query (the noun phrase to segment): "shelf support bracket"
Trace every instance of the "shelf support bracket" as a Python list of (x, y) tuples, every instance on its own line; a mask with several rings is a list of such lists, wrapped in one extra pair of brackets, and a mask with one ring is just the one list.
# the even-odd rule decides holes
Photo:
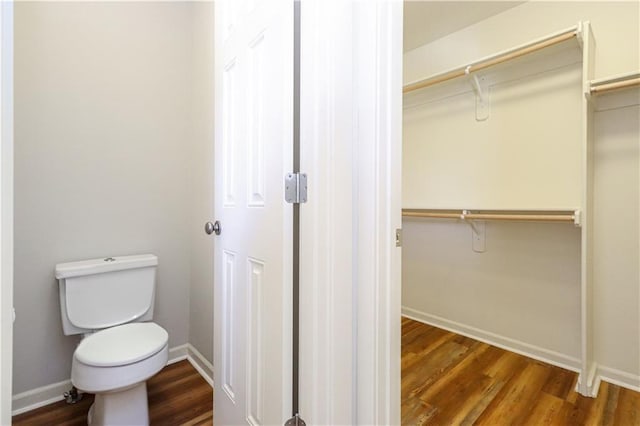
[(484, 80), (484, 78), (480, 78), (475, 74), (471, 74), (471, 64), (465, 68), (465, 74), (468, 78), (476, 97), (476, 121), (486, 121), (489, 117), (489, 95), (488, 88), (483, 88), (481, 84)]
[(574, 213), (574, 224), (576, 227), (580, 227), (582, 226), (581, 215), (581, 211), (579, 210), (575, 210)]
[(475, 221), (467, 218), (466, 216), (469, 212), (467, 210), (463, 210), (460, 216), (461, 219), (465, 221), (471, 227), (472, 231), (472, 248), (474, 252), (481, 253), (485, 252), (486, 248), (486, 221)]
[(576, 33), (576, 39), (581, 49), (585, 48), (584, 47), (584, 26), (582, 21), (577, 22)]

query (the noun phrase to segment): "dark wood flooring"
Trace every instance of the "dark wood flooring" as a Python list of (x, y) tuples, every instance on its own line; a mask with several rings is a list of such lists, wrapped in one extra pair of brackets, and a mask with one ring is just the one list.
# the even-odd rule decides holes
[(640, 425), (640, 393), (602, 382), (597, 399), (584, 397), (574, 391), (577, 374), (462, 336), (408, 319), (402, 319), (402, 424), (411, 425), (618, 425), (626, 426)]
[[(188, 361), (184, 360), (165, 367), (162, 371), (147, 382), (150, 419), (151, 425), (168, 425), (197, 426), (213, 424), (213, 391), (207, 382), (202, 378)], [(93, 401), (93, 395), (85, 394), (83, 399), (77, 404), (69, 405), (62, 401), (13, 417), (13, 426), (40, 425), (56, 425), (65, 426), (86, 425), (86, 418), (89, 408)]]
[[(509, 352), (475, 340), (404, 318), (402, 324), (402, 424), (407, 425), (591, 425), (640, 425), (640, 393), (602, 382), (597, 399), (582, 397), (573, 390), (578, 377), (575, 373)], [(166, 367), (148, 382), (151, 425), (213, 425), (212, 389), (186, 360)], [(60, 402), (13, 417), (13, 425), (85, 425), (88, 410), (93, 398), (89, 394), (79, 403), (73, 406)]]

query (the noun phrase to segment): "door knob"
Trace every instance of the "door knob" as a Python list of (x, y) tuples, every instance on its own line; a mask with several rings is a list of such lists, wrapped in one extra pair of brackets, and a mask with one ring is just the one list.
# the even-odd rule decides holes
[(215, 221), (215, 223), (213, 223), (209, 221), (205, 223), (205, 228), (204, 226), (205, 232), (209, 235), (215, 233), (216, 235), (220, 235), (221, 231), (221, 226), (219, 221)]

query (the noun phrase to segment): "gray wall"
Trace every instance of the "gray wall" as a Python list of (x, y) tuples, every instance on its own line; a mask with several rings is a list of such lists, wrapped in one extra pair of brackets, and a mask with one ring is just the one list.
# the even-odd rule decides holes
[(213, 219), (213, 196), (214, 178), (213, 171), (214, 109), (214, 88), (213, 84), (214, 66), (214, 9), (212, 1), (194, 4), (194, 19), (193, 23), (194, 39), (194, 102), (193, 117), (195, 122), (194, 155), (192, 163), (192, 188), (193, 192), (191, 270), (190, 325), (189, 342), (206, 358), (211, 362), (213, 358), (213, 237), (205, 234), (203, 228), (205, 222)]
[[(208, 75), (193, 70), (200, 64), (195, 49), (207, 49), (206, 42), (194, 40), (204, 34), (208, 19), (198, 14), (211, 6), (182, 2), (123, 3), (69, 2), (18, 2), (15, 11), (15, 299), (17, 317), (14, 330), (14, 394), (69, 379), (72, 353), (79, 338), (62, 335), (57, 286), (54, 276), (55, 263), (106, 256), (154, 252), (159, 258), (155, 320), (169, 331), (171, 348), (191, 341), (211, 360), (212, 305), (211, 252), (210, 241), (200, 237), (205, 202), (196, 201), (212, 185), (202, 179), (210, 170), (211, 152), (206, 150), (210, 129), (202, 87)], [(195, 322), (190, 332), (190, 319)]]

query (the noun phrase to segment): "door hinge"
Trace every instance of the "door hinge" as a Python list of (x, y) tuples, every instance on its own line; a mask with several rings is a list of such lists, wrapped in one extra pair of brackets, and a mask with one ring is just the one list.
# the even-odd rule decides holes
[(285, 176), (285, 200), (287, 203), (298, 204), (307, 202), (307, 175), (304, 173), (287, 173)]

